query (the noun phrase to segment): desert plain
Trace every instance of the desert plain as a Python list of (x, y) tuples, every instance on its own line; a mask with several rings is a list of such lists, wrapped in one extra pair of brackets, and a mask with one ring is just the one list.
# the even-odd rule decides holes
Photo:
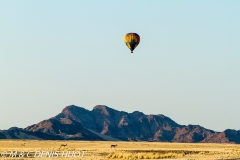
[(113, 159), (117, 160), (124, 159), (130, 159), (134, 160), (141, 159), (170, 159), (193, 160), (199, 160), (204, 159), (209, 160), (232, 159), (240, 159), (240, 144), (230, 144), (196, 143), (176, 143), (154, 142), (134, 142), (112, 141), (77, 141), (41, 140), (0, 140), (0, 160), (6, 159), (11, 160), (15, 159), (28, 160), (32, 159), (37, 160), (41, 159), (42, 160), (48, 159), (51, 160), (64, 159), (75, 160), (102, 160)]

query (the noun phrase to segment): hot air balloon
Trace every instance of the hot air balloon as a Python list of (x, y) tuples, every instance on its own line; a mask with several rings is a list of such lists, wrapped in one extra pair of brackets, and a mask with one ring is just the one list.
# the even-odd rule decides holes
[(124, 36), (124, 41), (127, 46), (131, 51), (132, 54), (133, 52), (133, 50), (137, 47), (140, 42), (140, 36), (136, 33), (129, 33)]

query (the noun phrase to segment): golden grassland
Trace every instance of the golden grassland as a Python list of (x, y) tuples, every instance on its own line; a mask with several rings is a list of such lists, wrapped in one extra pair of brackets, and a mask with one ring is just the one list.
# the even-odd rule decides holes
[[(140, 159), (144, 160), (149, 159), (171, 159), (194, 160), (199, 160), (204, 159), (208, 160), (233, 159), (240, 159), (240, 145), (236, 144), (220, 144), (198, 143), (174, 143), (152, 142), (125, 142), (97, 141), (59, 141), (37, 140), (0, 140), (0, 160), (6, 159), (10, 160), (15, 159), (27, 160), (34, 159), (36, 160), (41, 159), (41, 160), (45, 159), (54, 160), (52, 159), (87, 160), (102, 160), (113, 159), (117, 160), (124, 159), (128, 159), (135, 160)], [(76, 157), (72, 156), (67, 157), (66, 155), (62, 156), (38, 157), (34, 157), (33, 154), (37, 151), (47, 153), (58, 151), (59, 152), (69, 153), (78, 151), (82, 154)], [(13, 152), (14, 154), (17, 150), (17, 155), (14, 157), (9, 157), (9, 155), (5, 155), (5, 157), (1, 154), (6, 152), (8, 153)], [(22, 150), (25, 154), (24, 156), (18, 156)], [(26, 152), (27, 153), (31, 153), (32, 157), (26, 157)], [(111, 148), (111, 144), (118, 144), (115, 148)]]

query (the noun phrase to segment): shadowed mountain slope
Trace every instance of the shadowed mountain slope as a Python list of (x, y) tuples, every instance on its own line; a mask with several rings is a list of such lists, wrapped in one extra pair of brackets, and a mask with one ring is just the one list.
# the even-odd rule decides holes
[[(60, 114), (55, 117), (58, 118), (65, 118), (74, 119), (75, 121), (80, 122), (87, 128), (97, 132), (103, 134), (119, 139), (124, 140), (139, 140), (144, 141), (153, 140), (154, 135), (159, 129), (166, 134), (173, 128), (181, 126), (169, 118), (162, 115), (146, 115), (140, 112), (136, 111), (132, 113), (122, 112), (124, 111), (118, 111), (103, 105), (98, 105), (94, 107), (92, 111), (89, 111), (83, 108), (78, 107), (73, 105), (65, 107)], [(165, 137), (161, 139), (157, 137), (154, 139), (158, 140), (169, 141), (169, 139)]]
[(53, 135), (61, 137), (62, 139), (75, 140), (103, 140), (102, 138), (94, 134), (87, 129), (83, 127), (83, 125), (79, 122), (66, 118), (58, 118), (58, 119), (54, 117), (47, 120), (45, 120), (35, 125), (30, 126), (26, 128), (25, 129), (25, 130), (35, 132), (41, 132), (49, 135)]
[[(113, 109), (104, 105), (97, 105), (91, 111), (74, 105), (71, 105), (64, 108), (61, 113), (54, 117), (40, 122), (24, 129), (20, 129), (18, 128), (0, 131), (0, 139), (12, 138), (19, 139), (65, 139), (88, 140), (112, 140), (135, 141), (150, 141), (173, 142), (183, 142), (222, 143), (240, 143), (240, 131), (232, 130), (229, 129), (222, 132), (216, 132), (202, 127), (198, 125), (181, 125), (169, 118), (161, 114), (153, 115), (145, 115), (144, 113), (137, 111), (130, 113)], [(17, 136), (20, 134), (26, 136)]]

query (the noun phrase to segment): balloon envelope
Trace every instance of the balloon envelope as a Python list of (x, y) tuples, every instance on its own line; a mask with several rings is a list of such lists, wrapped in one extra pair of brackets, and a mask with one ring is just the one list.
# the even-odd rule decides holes
[(124, 36), (124, 41), (127, 46), (131, 51), (132, 54), (133, 52), (133, 50), (137, 47), (140, 42), (140, 36), (136, 33), (129, 33)]

